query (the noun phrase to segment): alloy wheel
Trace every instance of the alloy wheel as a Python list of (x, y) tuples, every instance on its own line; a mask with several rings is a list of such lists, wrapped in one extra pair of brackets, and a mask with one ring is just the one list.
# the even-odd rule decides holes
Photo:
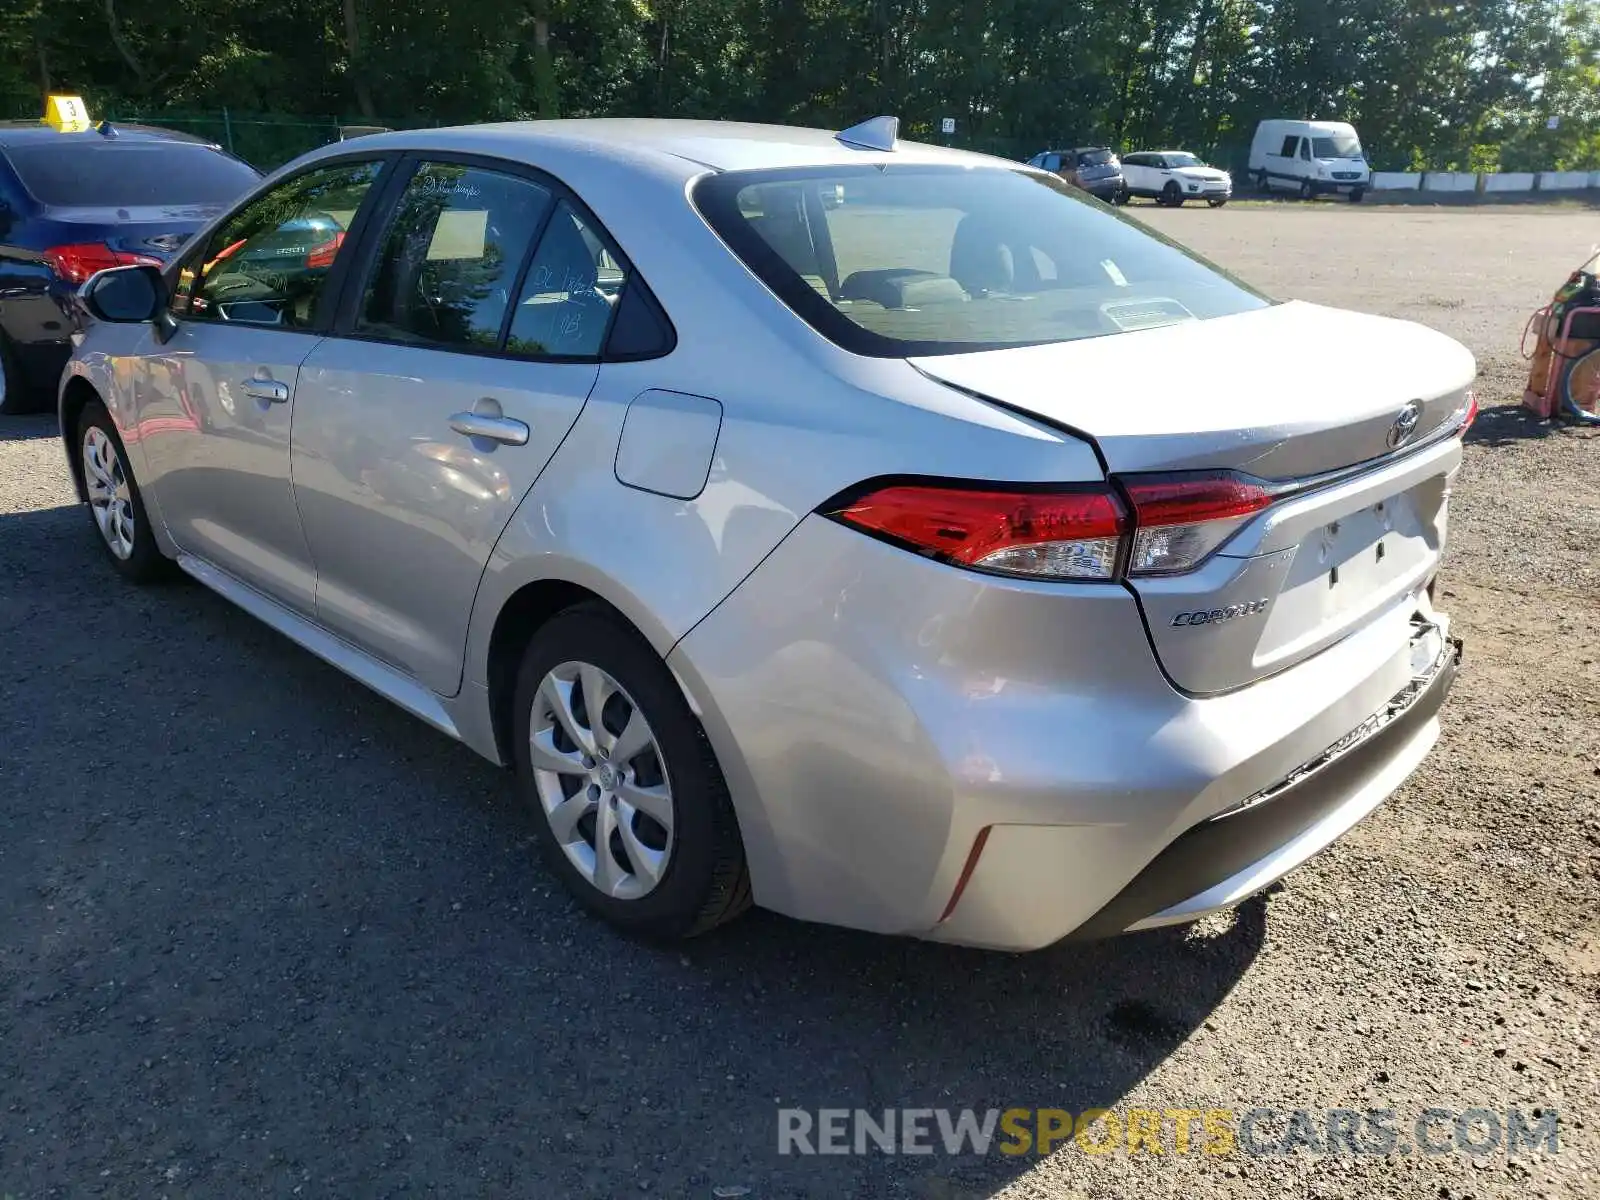
[(654, 733), (636, 701), (608, 672), (588, 662), (568, 661), (550, 670), (540, 683), (532, 709), (529, 734), (533, 774), (542, 809), (557, 843), (581, 876), (602, 894), (620, 900), (637, 900), (653, 891), (665, 875), (673, 850), (674, 804), (664, 758)]
[(85, 483), (96, 524), (112, 553), (120, 560), (127, 561), (134, 551), (136, 527), (131, 487), (118, 450), (108, 435), (97, 426), (91, 425), (85, 431), (82, 450)]

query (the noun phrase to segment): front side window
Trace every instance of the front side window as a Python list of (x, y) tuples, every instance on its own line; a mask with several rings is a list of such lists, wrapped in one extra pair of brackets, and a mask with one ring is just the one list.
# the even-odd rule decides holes
[(727, 244), (789, 307), (831, 340), (857, 353), (888, 357), (951, 353), (1085, 338), (1118, 333), (1120, 306), (1163, 302), (1202, 320), (1264, 307), (1270, 301), (1185, 249), (1079, 194), (1056, 178), (1007, 169), (909, 165), (736, 172), (705, 177), (695, 188), (695, 203)]
[(1300, 143), (1300, 158), (1305, 161), (1310, 161), (1312, 156), (1310, 149), (1310, 139), (1302, 139)]
[(224, 221), (200, 253), (180, 266), (171, 307), (175, 316), (192, 320), (221, 321), (309, 330), (316, 322), (329, 273), (344, 244), (346, 232), (380, 171), (380, 161), (342, 163), (315, 169), (273, 188)]
[(522, 265), (553, 201), (550, 190), (526, 178), (459, 164), (422, 163), (409, 182), (385, 234), (362, 300), (355, 332), (384, 340), (484, 351), (497, 350)]

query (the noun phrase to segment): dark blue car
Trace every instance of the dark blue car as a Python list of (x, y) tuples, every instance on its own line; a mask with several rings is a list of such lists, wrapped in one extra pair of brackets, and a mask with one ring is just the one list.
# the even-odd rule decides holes
[(260, 180), (257, 171), (214, 145), (188, 135), (150, 127), (105, 125), (85, 132), (62, 133), (37, 122), (0, 122), (0, 414), (8, 415), (50, 407), (62, 368), (70, 355), (70, 296), (92, 273), (108, 267), (141, 263), (164, 264), (195, 230)]

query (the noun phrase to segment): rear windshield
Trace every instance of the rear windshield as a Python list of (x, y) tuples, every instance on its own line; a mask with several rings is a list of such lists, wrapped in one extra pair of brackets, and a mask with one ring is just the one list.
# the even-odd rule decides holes
[(696, 205), (729, 246), (789, 307), (830, 340), (857, 353), (886, 357), (940, 354), (1090, 338), (1174, 321), (1220, 317), (1262, 307), (1270, 301), (1212, 265), (1051, 176), (1010, 169), (910, 165), (739, 172), (707, 176), (695, 187)]
[(259, 180), (258, 173), (242, 162), (203, 145), (181, 142), (63, 141), (9, 147), (4, 151), (28, 192), (43, 205), (54, 207), (117, 207), (209, 205), (223, 204), (240, 196)]
[(1081, 167), (1106, 165), (1111, 162), (1114, 157), (1112, 151), (1105, 149), (1080, 152), (1077, 157), (1077, 165)]

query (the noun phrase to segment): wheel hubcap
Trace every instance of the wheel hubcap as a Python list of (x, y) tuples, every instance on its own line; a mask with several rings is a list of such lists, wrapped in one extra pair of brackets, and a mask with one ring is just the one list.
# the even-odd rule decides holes
[(570, 862), (591, 885), (610, 898), (635, 900), (653, 891), (663, 877), (673, 849), (674, 806), (663, 757), (650, 726), (636, 702), (612, 676), (592, 664), (574, 661), (555, 666), (542, 680), (533, 707), (529, 737), (533, 772), (540, 803), (555, 839)]
[(127, 560), (133, 552), (136, 528), (130, 485), (119, 454), (107, 434), (96, 426), (91, 426), (85, 433), (82, 451), (85, 483), (96, 524), (109, 548), (120, 560)]

